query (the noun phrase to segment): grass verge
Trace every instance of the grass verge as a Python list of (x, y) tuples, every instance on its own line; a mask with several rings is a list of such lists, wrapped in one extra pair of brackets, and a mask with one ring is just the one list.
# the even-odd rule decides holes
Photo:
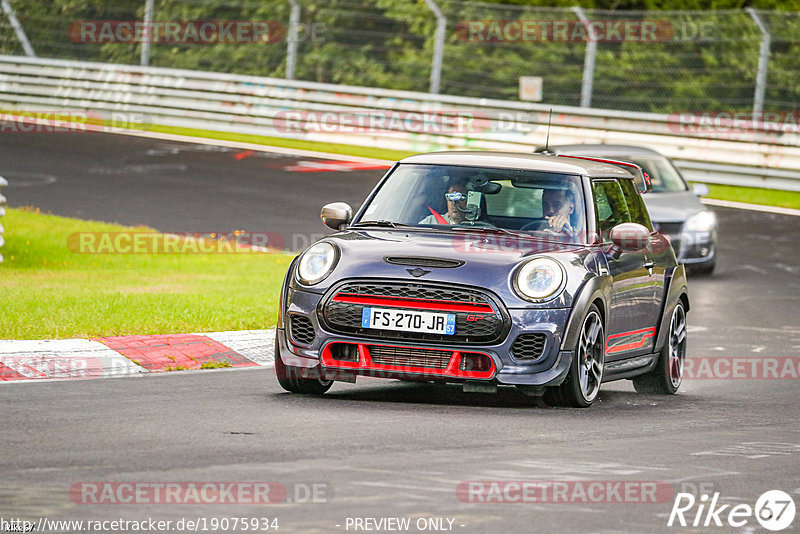
[(707, 184), (709, 188), (709, 193), (708, 198), (756, 204), (789, 208), (800, 209), (800, 192), (769, 189), (744, 187), (715, 184)]
[(327, 153), (388, 160), (394, 161), (428, 150), (412, 151), (406, 151), (333, 143), (300, 140), (247, 134), (240, 134), (199, 129), (153, 125), (146, 125), (142, 127), (147, 131), (189, 136), (210, 139), (249, 143), (270, 146), (315, 151)]
[[(147, 228), (131, 228), (118, 225), (47, 215), (31, 209), (10, 209), (2, 220), (6, 242), (1, 251), (5, 260), (0, 265), (0, 300), (3, 310), (0, 326), (0, 339), (35, 339), (201, 332), (268, 328), (275, 325), (279, 287), (291, 257), (282, 253), (258, 253), (237, 249), (237, 253), (187, 253), (133, 254), (113, 253), (95, 254), (75, 252), (75, 234), (90, 232), (155, 232)], [(230, 246), (218, 249), (230, 251)]]

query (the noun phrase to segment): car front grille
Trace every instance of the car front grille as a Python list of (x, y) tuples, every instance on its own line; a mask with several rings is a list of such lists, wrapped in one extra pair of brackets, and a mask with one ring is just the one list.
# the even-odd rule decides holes
[(472, 290), (462, 289), (454, 289), (438, 286), (431, 286), (420, 284), (392, 283), (352, 283), (341, 287), (337, 293), (351, 293), (363, 295), (405, 298), (415, 298), (427, 300), (432, 300), (462, 302), (485, 304), (488, 300), (483, 295)]
[(657, 222), (653, 224), (657, 231), (668, 236), (674, 236), (678, 235), (682, 232), (683, 222)]
[(299, 315), (290, 315), (290, 331), (292, 339), (297, 343), (304, 345), (310, 345), (315, 340), (315, 333), (313, 325), (309, 318)]
[(512, 345), (510, 350), (512, 357), (518, 360), (534, 360), (542, 356), (546, 341), (546, 334), (542, 333), (531, 333), (527, 334), (522, 334), (517, 337)]
[[(489, 343), (499, 340), (506, 331), (509, 323), (501, 309), (488, 295), (476, 290), (421, 284), (397, 283), (352, 282), (341, 286), (326, 298), (321, 317), (327, 328), (337, 333), (357, 335), (381, 339), (453, 343)], [(402, 299), (403, 309), (416, 309), (447, 313), (452, 313), (456, 316), (455, 335), (450, 335), (361, 328), (362, 312), (364, 307), (382, 307), (381, 303), (369, 304), (340, 301), (336, 298), (351, 299), (360, 297), (385, 298), (388, 303)], [(476, 311), (449, 311), (448, 305), (460, 310), (472, 308)]]
[(448, 351), (424, 349), (373, 345), (368, 345), (370, 356), (374, 363), (399, 367), (418, 367), (438, 369), (446, 369), (452, 356), (452, 352)]
[(681, 250), (681, 242), (683, 222), (653, 222), (655, 230), (665, 236), (670, 243), (675, 252), (676, 255), (679, 255)]

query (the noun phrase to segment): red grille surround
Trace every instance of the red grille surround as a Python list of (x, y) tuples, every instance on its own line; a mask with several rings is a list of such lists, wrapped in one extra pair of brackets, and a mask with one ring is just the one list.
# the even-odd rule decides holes
[(389, 307), (398, 307), (429, 310), (442, 310), (454, 312), (477, 312), (494, 313), (492, 307), (483, 303), (457, 302), (453, 301), (425, 299), (419, 298), (382, 296), (361, 295), (345, 293), (337, 293), (331, 301)]
[[(320, 323), (326, 330), (336, 333), (374, 339), (387, 343), (416, 344), (433, 348), (433, 345), (490, 345), (498, 343), (506, 336), (511, 326), (510, 317), (500, 303), (487, 292), (478, 289), (432, 284), (354, 280), (345, 282), (331, 289), (321, 302), (318, 311)], [(378, 328), (362, 328), (363, 311), (364, 307), (383, 307), (407, 310), (422, 310), (455, 314), (455, 333), (450, 336), (443, 333), (387, 330)]]

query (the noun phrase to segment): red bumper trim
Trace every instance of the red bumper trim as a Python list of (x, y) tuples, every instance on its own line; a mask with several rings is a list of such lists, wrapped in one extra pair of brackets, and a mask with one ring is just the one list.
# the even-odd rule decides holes
[[(320, 360), (324, 368), (349, 371), (376, 377), (382, 377), (381, 373), (386, 373), (386, 378), (395, 378), (399, 375), (411, 378), (437, 378), (435, 377), (466, 379), (490, 379), (494, 377), (496, 370), (494, 361), (489, 354), (472, 350), (468, 351), (448, 350), (437, 348), (428, 348), (412, 346), (371, 343), (334, 342), (325, 345), (321, 352)], [(401, 366), (380, 364), (373, 361), (369, 352), (369, 345), (424, 350), (451, 352), (451, 356), (445, 369), (432, 368), (415, 366)], [(479, 354), (487, 357), (490, 363), (490, 368), (485, 371), (463, 370), (460, 367), (463, 355)], [(336, 344), (351, 345), (358, 345), (359, 361), (349, 361), (333, 359), (331, 347)]]

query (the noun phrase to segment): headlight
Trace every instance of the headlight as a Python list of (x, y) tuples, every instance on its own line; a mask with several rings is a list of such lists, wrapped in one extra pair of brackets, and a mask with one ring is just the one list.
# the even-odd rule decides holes
[(710, 211), (701, 211), (688, 218), (684, 224), (683, 229), (684, 231), (693, 232), (705, 232), (713, 230), (716, 226), (717, 223), (715, 214)]
[(547, 299), (555, 295), (562, 287), (565, 279), (563, 267), (555, 260), (544, 257), (540, 257), (529, 260), (518, 268), (514, 281), (515, 290), (526, 300), (539, 301)]
[(331, 243), (323, 242), (314, 245), (304, 252), (299, 261), (297, 271), (298, 278), (301, 283), (305, 285), (313, 285), (318, 283), (325, 279), (331, 272), (335, 266), (338, 256), (337, 250)]

